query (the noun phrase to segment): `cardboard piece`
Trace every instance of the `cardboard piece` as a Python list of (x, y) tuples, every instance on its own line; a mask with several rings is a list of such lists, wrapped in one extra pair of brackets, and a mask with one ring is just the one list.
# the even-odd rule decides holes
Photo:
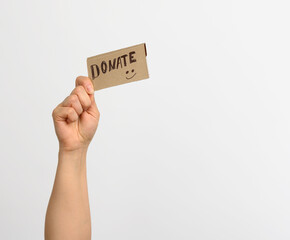
[(147, 54), (146, 47), (145, 43), (137, 45), (110, 52), (87, 58), (88, 77), (92, 80), (94, 87), (94, 91), (118, 85), (140, 80), (149, 78), (149, 77), (146, 59)]

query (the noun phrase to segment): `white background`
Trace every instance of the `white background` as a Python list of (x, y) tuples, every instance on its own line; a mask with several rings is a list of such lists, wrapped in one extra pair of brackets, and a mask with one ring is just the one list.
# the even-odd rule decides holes
[(0, 39), (1, 117), (0, 185), (1, 189), (0, 208), (0, 239), (43, 239), (45, 213), (52, 187), (57, 163), (58, 144), (51, 115), (53, 108), (73, 90), (75, 78), (79, 75), (87, 75), (86, 62), (87, 57), (145, 42), (148, 52), (149, 79), (102, 90), (95, 93), (96, 100), (101, 113), (99, 127), (88, 153), (88, 177), (93, 239), (112, 240), (184, 239), (211, 240), (279, 240), (290, 239), (290, 162), (289, 66), (290, 62), (289, 1), (274, 0), (168, 1), (128, 1), (19, 1), (1, 1), (0, 16), (1, 35)]

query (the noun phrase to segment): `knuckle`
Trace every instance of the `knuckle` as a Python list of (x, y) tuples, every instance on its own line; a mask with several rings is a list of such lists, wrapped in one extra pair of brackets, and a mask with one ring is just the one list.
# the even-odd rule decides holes
[(96, 109), (95, 113), (95, 117), (98, 121), (99, 120), (101, 115), (98, 109)]
[(76, 87), (80, 81), (80, 80), (82, 76), (78, 76), (75, 81)]
[(70, 96), (70, 101), (72, 104), (78, 102), (78, 98), (77, 95), (74, 94)]
[(99, 110), (97, 108), (96, 112), (98, 117), (100, 117), (100, 115), (101, 115)]
[(52, 114), (51, 114), (53, 118), (55, 115), (55, 113), (56, 109), (53, 109)]
[(68, 118), (72, 120), (76, 120), (78, 117), (78, 116), (74, 110), (72, 109), (71, 109), (68, 115)]
[(75, 81), (75, 86), (84, 85), (89, 81), (90, 81), (90, 78), (86, 76), (78, 76)]
[(83, 92), (84, 90), (83, 86), (78, 86), (75, 88), (75, 92), (79, 94)]
[(74, 110), (71, 106), (68, 110), (68, 114), (71, 115), (75, 114), (74, 113)]
[(53, 118), (57, 115), (58, 106), (54, 108), (51, 114)]
[(68, 115), (68, 119), (72, 121), (75, 121), (77, 118), (78, 117), (74, 110), (71, 108), (70, 110), (69, 108)]

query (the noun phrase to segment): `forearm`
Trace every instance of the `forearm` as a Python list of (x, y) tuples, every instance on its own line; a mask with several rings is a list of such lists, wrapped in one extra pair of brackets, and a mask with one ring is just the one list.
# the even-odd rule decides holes
[(91, 239), (91, 225), (89, 205), (86, 172), (86, 159), (87, 149), (70, 152), (60, 150), (57, 169), (53, 189), (47, 210), (45, 226), (45, 240), (57, 240), (59, 239), (64, 240), (68, 239), (71, 240), (78, 239), (87, 240)]

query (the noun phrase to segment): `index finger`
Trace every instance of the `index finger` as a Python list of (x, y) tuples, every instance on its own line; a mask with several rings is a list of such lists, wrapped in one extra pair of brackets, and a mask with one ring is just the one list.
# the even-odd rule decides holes
[(78, 76), (76, 79), (75, 85), (78, 86), (83, 86), (86, 90), (88, 94), (93, 94), (94, 92), (94, 88), (91, 80), (90, 79), (90, 78), (83, 76)]

